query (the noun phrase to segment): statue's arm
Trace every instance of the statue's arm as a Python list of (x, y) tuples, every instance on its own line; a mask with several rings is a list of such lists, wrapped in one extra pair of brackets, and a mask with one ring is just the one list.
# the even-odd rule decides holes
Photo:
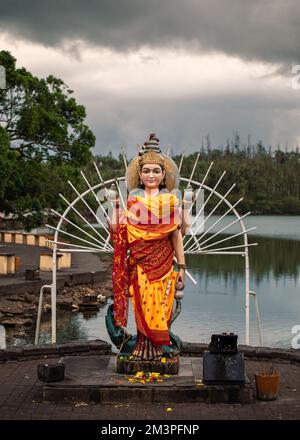
[(182, 236), (185, 236), (188, 232), (190, 228), (191, 225), (190, 212), (191, 203), (187, 203), (184, 199), (183, 201), (182, 210), (181, 220), (182, 218), (181, 230)]
[(185, 260), (183, 244), (183, 239), (181, 231), (181, 229), (177, 229), (172, 232), (171, 237), (173, 247), (177, 261), (178, 264), (185, 264)]
[(185, 269), (185, 260), (183, 244), (183, 239), (181, 231), (180, 227), (171, 233), (171, 239), (173, 247), (179, 270), (177, 282), (177, 288), (179, 289), (183, 289), (184, 287)]

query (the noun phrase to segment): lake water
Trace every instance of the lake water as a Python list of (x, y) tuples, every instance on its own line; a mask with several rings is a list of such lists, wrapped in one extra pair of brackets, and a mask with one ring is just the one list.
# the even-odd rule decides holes
[[(252, 216), (244, 221), (247, 229), (257, 225), (257, 229), (249, 234), (249, 241), (259, 243), (250, 249), (250, 288), (257, 293), (261, 317), (264, 345), (285, 348), (291, 347), (293, 325), (300, 325), (300, 217), (266, 216)], [(187, 261), (188, 269), (197, 281), (197, 286), (187, 279), (181, 313), (173, 325), (173, 332), (179, 335), (183, 341), (198, 342), (208, 342), (212, 333), (225, 332), (234, 332), (238, 334), (240, 344), (245, 342), (245, 319), (244, 315), (245, 297), (245, 281), (244, 260), (243, 256), (228, 256), (204, 255), (202, 256), (188, 256)], [(105, 326), (106, 305), (93, 315), (74, 314), (58, 311), (58, 342), (82, 339), (92, 339), (99, 338), (109, 341)], [(250, 341), (251, 345), (258, 345), (254, 308), (254, 303), (251, 299), (251, 329)], [(50, 342), (50, 320), (43, 321), (40, 342)], [(7, 345), (33, 343), (33, 334), (21, 339), (7, 338)], [(134, 318), (130, 313), (128, 331), (135, 332)], [(233, 228), (228, 231), (235, 234), (239, 228)], [(222, 245), (241, 243), (236, 240)]]

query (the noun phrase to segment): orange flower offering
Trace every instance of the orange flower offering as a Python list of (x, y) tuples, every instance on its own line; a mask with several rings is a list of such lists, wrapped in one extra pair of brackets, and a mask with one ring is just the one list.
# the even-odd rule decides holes
[(131, 382), (147, 383), (150, 382), (161, 382), (163, 381), (162, 377), (171, 377), (168, 375), (161, 375), (160, 373), (156, 372), (148, 372), (140, 371), (133, 375), (135, 376), (128, 379)]

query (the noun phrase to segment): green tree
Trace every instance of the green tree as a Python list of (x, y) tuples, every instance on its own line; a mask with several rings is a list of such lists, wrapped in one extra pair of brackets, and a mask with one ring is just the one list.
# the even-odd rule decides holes
[(10, 151), (9, 138), (5, 130), (0, 126), (0, 183), (1, 181), (0, 190), (0, 200), (4, 198), (8, 185), (16, 164), (16, 158), (17, 154), (13, 151)]
[(8, 51), (0, 51), (0, 64), (4, 66), (6, 71), (6, 88), (0, 92), (0, 116), (1, 124), (8, 134), (11, 148), (19, 151), (22, 156), (28, 159), (60, 161), (71, 161), (75, 166), (86, 162), (91, 158), (90, 149), (95, 143), (95, 138), (92, 132), (84, 123), (86, 112), (84, 106), (78, 105), (72, 95), (73, 91), (69, 89), (62, 80), (50, 75), (45, 79), (40, 79), (34, 76), (24, 68), (16, 68), (16, 60)]
[(79, 168), (87, 164), (92, 157), (90, 149), (95, 146), (95, 136), (85, 123), (86, 113), (84, 106), (78, 104), (72, 95), (73, 93), (62, 80), (50, 75), (45, 79), (37, 78), (24, 68), (17, 68), (15, 59), (8, 51), (0, 51), (0, 65), (4, 66), (6, 73), (6, 89), (0, 91), (0, 158), (1, 172), (0, 211), (14, 214), (27, 228), (43, 223), (43, 217), (42, 212), (47, 208), (57, 208), (61, 205), (57, 195), (58, 191), (66, 192), (66, 180), (70, 178), (77, 179)]

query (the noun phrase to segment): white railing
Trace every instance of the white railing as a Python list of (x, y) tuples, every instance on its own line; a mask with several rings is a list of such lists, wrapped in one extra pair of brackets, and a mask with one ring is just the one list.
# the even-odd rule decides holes
[[(216, 189), (227, 171), (224, 171), (213, 188), (206, 185), (205, 181), (213, 164), (211, 163), (202, 181), (198, 182), (192, 179), (199, 157), (198, 153), (189, 178), (180, 178), (180, 182), (185, 182), (188, 187), (191, 183), (197, 188), (196, 196), (190, 209), (191, 210), (201, 189), (206, 190), (209, 194), (204, 204), (193, 220), (195, 222), (212, 195), (216, 196), (219, 200), (210, 213), (184, 243), (185, 253), (195, 255), (239, 255), (245, 258), (245, 344), (250, 345), (250, 294), (255, 298), (255, 310), (260, 343), (262, 346), (262, 332), (256, 293), (250, 290), (249, 247), (257, 245), (257, 243), (248, 243), (248, 237), (247, 233), (255, 228), (246, 229), (243, 220), (249, 213), (240, 216), (236, 209), (242, 198), (233, 204), (226, 198), (235, 185), (232, 185), (225, 195), (221, 195)], [(115, 178), (104, 181), (96, 164), (94, 163), (100, 182), (92, 187), (85, 175), (81, 174), (88, 187), (81, 195), (71, 182), (69, 182), (77, 197), (70, 203), (63, 195), (59, 195), (68, 206), (62, 215), (52, 210), (59, 218), (59, 222), (56, 227), (45, 225), (55, 231), (53, 242), (52, 279), (52, 284), (45, 286), (41, 289), (36, 335), (35, 341), (38, 340), (41, 310), (41, 305), (43, 294), (43, 288), (51, 288), (52, 343), (56, 343), (56, 303), (57, 251), (64, 249), (58, 249), (58, 245), (68, 246), (68, 252), (100, 252), (113, 253), (113, 248), (109, 242), (109, 231), (84, 198), (88, 194), (92, 194), (106, 217), (107, 214), (97, 197), (96, 191), (102, 188), (106, 190), (111, 183), (115, 183), (119, 190), (119, 183), (125, 180), (125, 177)], [(228, 207), (226, 212), (202, 234), (199, 233), (200, 229), (222, 202)], [(91, 224), (82, 215), (75, 206), (78, 202), (82, 202), (104, 231), (104, 236)], [(93, 231), (97, 236), (97, 238), (73, 223), (66, 217), (71, 210), (77, 214)], [(222, 220), (229, 213), (235, 215), (236, 219), (203, 241), (208, 232)], [(241, 228), (240, 232), (209, 244), (208, 243), (235, 223), (239, 223)], [(88, 240), (62, 230), (64, 220), (86, 235)], [(221, 243), (238, 236), (243, 237), (243, 244), (223, 247)], [(59, 234), (66, 235), (80, 241), (81, 245), (68, 243), (58, 239)], [(120, 190), (121, 206), (126, 206), (124, 201)], [(179, 164), (181, 169), (183, 155)]]

